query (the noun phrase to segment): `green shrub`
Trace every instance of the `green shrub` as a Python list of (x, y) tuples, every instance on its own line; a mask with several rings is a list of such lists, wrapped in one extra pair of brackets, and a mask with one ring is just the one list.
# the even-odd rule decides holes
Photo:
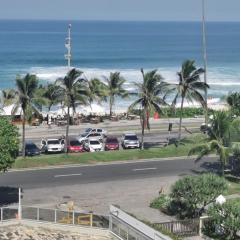
[(181, 179), (176, 182), (172, 187), (170, 196), (162, 195), (155, 199), (151, 202), (150, 207), (159, 209), (164, 212), (170, 215), (175, 215), (181, 219), (190, 218), (190, 219), (198, 217), (202, 215), (205, 210), (206, 206), (215, 201), (216, 198), (221, 194), (226, 191), (227, 187), (227, 183), (224, 178), (211, 173), (195, 176), (188, 176)]
[(164, 194), (161, 194), (160, 196), (156, 198), (150, 203), (150, 207), (152, 208), (159, 209), (163, 212), (169, 213), (168, 212), (169, 206), (171, 202), (171, 201), (170, 197)]
[(188, 176), (184, 178), (179, 180), (173, 185), (171, 194), (170, 195), (171, 199), (172, 199), (170, 207), (174, 213), (175, 212), (178, 217), (182, 219), (187, 218), (193, 218), (201, 216), (204, 211), (206, 206), (214, 201), (215, 201), (216, 197), (223, 193), (227, 188), (227, 183), (224, 178), (212, 173), (207, 173), (209, 174), (205, 174), (197, 176)]
[[(202, 108), (187, 107), (183, 108), (183, 117), (190, 117), (203, 116), (204, 114), (204, 109)], [(163, 114), (160, 114), (160, 117), (171, 117), (178, 118), (180, 117), (181, 109), (179, 108), (173, 109), (168, 107), (161, 109), (163, 110)], [(130, 111), (132, 112), (130, 113), (134, 114), (139, 115), (139, 110), (135, 109)], [(212, 115), (214, 111), (215, 110), (209, 109), (208, 112), (209, 115)], [(152, 116), (153, 114), (153, 112), (149, 114)]]
[(18, 156), (19, 146), (18, 134), (18, 130), (16, 126), (12, 125), (8, 119), (4, 117), (0, 117), (0, 167), (0, 172), (3, 171), (7, 171), (12, 165), (15, 161), (16, 157)]
[(210, 237), (211, 237), (223, 240), (232, 240), (239, 239), (239, 236), (237, 234), (240, 228), (240, 207), (239, 200), (231, 200), (233, 201), (228, 201), (222, 205), (219, 204), (215, 204), (208, 209), (207, 213), (210, 218), (204, 226), (203, 231), (204, 234)]

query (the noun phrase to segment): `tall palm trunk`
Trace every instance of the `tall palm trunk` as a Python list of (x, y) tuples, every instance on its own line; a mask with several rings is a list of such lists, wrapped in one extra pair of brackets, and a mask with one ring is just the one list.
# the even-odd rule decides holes
[(68, 147), (67, 149), (68, 141), (69, 136), (68, 138), (69, 132), (70, 118), (70, 107), (68, 102), (67, 111), (67, 119), (66, 134), (65, 143), (64, 150), (65, 148), (65, 153), (68, 154)]
[(112, 116), (113, 112), (112, 113), (113, 103), (113, 96), (110, 96), (109, 102), (110, 108), (110, 118)]
[(25, 114), (23, 110), (22, 128), (22, 155), (24, 159), (25, 157), (26, 154), (25, 153)]
[(144, 142), (145, 128), (146, 123), (145, 120), (146, 118), (145, 113), (145, 109), (143, 109), (142, 118), (142, 129), (141, 144), (141, 150), (144, 150)]
[(182, 120), (183, 108), (184, 100), (184, 96), (182, 96), (181, 105), (180, 117), (179, 128), (179, 133), (178, 138), (180, 141), (181, 137), (182, 125)]
[(220, 173), (223, 177), (225, 174), (225, 163), (223, 159), (222, 160), (220, 156), (220, 164), (221, 172)]

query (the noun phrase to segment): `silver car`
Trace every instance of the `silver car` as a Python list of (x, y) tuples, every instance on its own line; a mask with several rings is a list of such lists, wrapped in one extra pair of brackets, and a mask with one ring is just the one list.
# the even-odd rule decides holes
[(104, 138), (104, 137), (101, 133), (91, 132), (90, 133), (86, 133), (82, 134), (81, 135), (77, 137), (77, 140), (80, 142), (88, 140), (89, 138), (93, 138), (99, 140), (101, 142), (103, 142)]
[(122, 137), (122, 146), (124, 149), (129, 148), (140, 148), (140, 142), (136, 134), (132, 133), (127, 133), (129, 134), (124, 134)]

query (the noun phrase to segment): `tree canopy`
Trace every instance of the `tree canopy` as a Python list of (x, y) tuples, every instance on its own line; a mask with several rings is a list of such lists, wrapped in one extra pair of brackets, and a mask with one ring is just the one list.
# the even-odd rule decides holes
[(18, 138), (19, 136), (17, 127), (11, 124), (7, 118), (0, 117), (0, 136), (5, 136), (0, 138), (0, 172), (3, 171), (3, 172), (7, 171), (11, 167), (15, 160), (18, 155), (19, 147), (19, 140)]

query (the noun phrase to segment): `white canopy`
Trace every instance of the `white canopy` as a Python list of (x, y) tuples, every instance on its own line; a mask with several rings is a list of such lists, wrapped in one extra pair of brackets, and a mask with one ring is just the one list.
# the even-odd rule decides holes
[[(93, 114), (100, 115), (104, 115), (105, 113), (105, 109), (101, 106), (97, 104), (94, 103), (90, 105), (92, 106), (80, 106), (76, 107), (76, 114), (81, 114), (86, 115)], [(48, 112), (50, 113), (44, 112), (44, 115), (49, 114), (51, 116), (63, 116), (67, 114), (67, 107), (62, 108), (62, 107), (59, 106), (57, 110), (53, 111)], [(70, 108), (70, 114), (72, 117), (73, 113), (73, 109), (71, 108)]]
[[(8, 106), (7, 106), (2, 109), (2, 111), (0, 111), (0, 115), (5, 116), (11, 116), (14, 108), (16, 106), (13, 104)], [(21, 107), (19, 107), (15, 113), (14, 115), (16, 116), (17, 115), (21, 115), (22, 111)]]

